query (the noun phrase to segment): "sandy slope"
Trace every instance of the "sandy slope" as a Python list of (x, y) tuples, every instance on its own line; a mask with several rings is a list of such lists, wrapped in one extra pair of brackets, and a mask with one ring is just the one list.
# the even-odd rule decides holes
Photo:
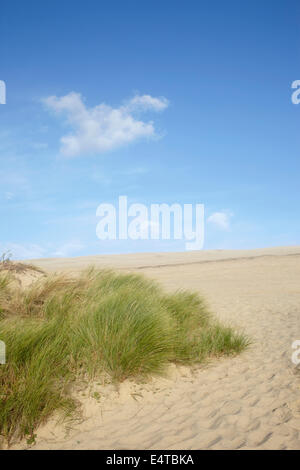
[(84, 392), (79, 394), (82, 401), (85, 419), (80, 423), (74, 423), (67, 436), (63, 426), (57, 426), (53, 420), (38, 431), (36, 449), (204, 449), (242, 449), (251, 448), (300, 449), (300, 370), (291, 362), (292, 342), (300, 337), (300, 247), (290, 247), (244, 251), (209, 251), (185, 253), (146, 254), (114, 256), (101, 256), (67, 259), (34, 261), (37, 265), (49, 271), (68, 271), (75, 272), (92, 263), (98, 266), (111, 266), (123, 269), (137, 270), (160, 281), (167, 289), (186, 288), (197, 290), (207, 298), (215, 314), (222, 320), (244, 330), (254, 340), (251, 349), (240, 356), (215, 362), (205, 369), (192, 371), (186, 368), (171, 367), (167, 379), (154, 379), (150, 384), (135, 384), (127, 381), (117, 391), (110, 386), (95, 385), (93, 391), (101, 394), (93, 397)]

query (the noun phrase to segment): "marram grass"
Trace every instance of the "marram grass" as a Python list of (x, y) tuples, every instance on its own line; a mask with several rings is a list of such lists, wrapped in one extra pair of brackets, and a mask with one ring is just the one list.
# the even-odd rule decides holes
[(104, 372), (109, 374), (114, 381), (121, 381), (127, 378), (163, 373), (168, 363), (173, 362), (187, 364), (200, 363), (211, 357), (240, 353), (248, 344), (247, 338), (212, 320), (204, 301), (196, 294), (183, 291), (168, 295), (154, 282), (136, 274), (120, 274), (109, 271), (98, 271), (90, 269), (77, 278), (71, 278), (56, 275), (43, 278), (24, 290), (16, 286), (9, 275), (1, 274), (0, 279), (0, 339), (6, 343), (6, 365), (0, 365), (0, 435), (9, 441), (13, 437), (32, 436), (35, 428), (58, 409), (69, 415), (76, 409), (76, 403), (70, 394), (70, 386), (82, 376), (92, 378)]

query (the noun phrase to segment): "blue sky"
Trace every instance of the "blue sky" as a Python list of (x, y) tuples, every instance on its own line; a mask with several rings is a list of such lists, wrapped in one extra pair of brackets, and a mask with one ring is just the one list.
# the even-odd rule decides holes
[(205, 249), (247, 248), (300, 244), (299, 139), (300, 107), (291, 103), (292, 82), (300, 78), (299, 62), (300, 44), (299, 36), (300, 10), (297, 0), (231, 1), (167, 0), (53, 1), (49, 2), (12, 0), (1, 6), (0, 23), (0, 79), (7, 83), (7, 103), (0, 106), (0, 212), (1, 222), (0, 251), (10, 250), (16, 258), (23, 258), (148, 251), (184, 251), (184, 241), (99, 241), (96, 236), (96, 207), (103, 202), (117, 203), (118, 195), (127, 195), (129, 202), (152, 203), (202, 203), (206, 206)]

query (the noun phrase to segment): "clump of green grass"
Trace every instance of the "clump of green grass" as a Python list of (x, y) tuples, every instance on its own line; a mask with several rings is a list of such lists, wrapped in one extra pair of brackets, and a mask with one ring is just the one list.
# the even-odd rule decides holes
[(204, 301), (196, 294), (185, 292), (165, 294), (157, 284), (139, 275), (131, 274), (120, 274), (110, 271), (97, 271), (90, 269), (77, 278), (71, 278), (56, 275), (38, 280), (30, 287), (24, 290), (11, 285), (9, 274), (0, 275), (0, 339), (6, 343), (7, 356), (5, 365), (0, 365), (0, 434), (9, 440), (13, 436), (33, 436), (35, 428), (57, 410), (70, 414), (76, 409), (76, 403), (70, 394), (70, 386), (82, 376), (92, 378), (104, 372), (109, 374), (114, 381), (121, 381), (127, 378), (162, 373), (170, 361), (186, 364), (200, 363), (212, 357), (239, 353), (248, 345), (247, 338), (215, 322), (212, 318)]

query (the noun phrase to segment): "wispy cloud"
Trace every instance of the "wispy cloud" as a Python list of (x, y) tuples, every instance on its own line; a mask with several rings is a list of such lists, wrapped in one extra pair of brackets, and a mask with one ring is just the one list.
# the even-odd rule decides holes
[(94, 107), (88, 108), (79, 93), (72, 92), (62, 97), (51, 96), (43, 100), (48, 108), (64, 115), (73, 131), (69, 134), (61, 137), (61, 151), (64, 155), (72, 157), (84, 154), (89, 154), (102, 153), (122, 146), (142, 138), (150, 138), (156, 135), (155, 129), (153, 121), (145, 122), (138, 118), (137, 114), (148, 111), (160, 112), (166, 109), (169, 103), (167, 99), (163, 97), (153, 97), (149, 95), (137, 95), (118, 108), (114, 108), (104, 103), (102, 103)]
[(13, 259), (29, 259), (40, 258), (45, 257), (47, 252), (44, 248), (39, 245), (35, 244), (28, 244), (8, 243), (0, 244), (0, 254), (5, 253), (9, 253)]
[(80, 241), (76, 240), (72, 240), (55, 248), (49, 244), (48, 246), (42, 246), (37, 244), (23, 243), (25, 244), (15, 243), (0, 243), (0, 256), (4, 253), (9, 253), (13, 259), (17, 260), (28, 259), (35, 259), (49, 257), (64, 257), (73, 256), (77, 254), (86, 247)]
[(207, 220), (208, 223), (213, 225), (219, 229), (224, 230), (228, 230), (230, 229), (231, 219), (234, 213), (226, 211), (222, 211), (224, 212), (216, 212), (210, 215)]
[(85, 247), (81, 242), (74, 240), (76, 241), (71, 241), (60, 246), (58, 250), (53, 252), (51, 256), (64, 257), (71, 256), (85, 248)]
[(15, 196), (14, 193), (8, 191), (4, 193), (4, 198), (7, 200), (12, 200), (14, 197)]
[(20, 172), (11, 170), (12, 171), (5, 171), (1, 169), (0, 172), (0, 180), (6, 184), (8, 186), (14, 189), (14, 190), (18, 189), (22, 189), (22, 190), (30, 188), (28, 179), (23, 175)]
[(32, 145), (33, 148), (37, 150), (43, 150), (48, 148), (48, 143), (42, 142), (33, 142)]
[(126, 106), (122, 108), (125, 109), (129, 112), (134, 112), (138, 110), (144, 111), (151, 110), (158, 111), (162, 111), (169, 106), (169, 101), (165, 97), (161, 97), (157, 98), (149, 95), (136, 95), (135, 97), (128, 101)]

